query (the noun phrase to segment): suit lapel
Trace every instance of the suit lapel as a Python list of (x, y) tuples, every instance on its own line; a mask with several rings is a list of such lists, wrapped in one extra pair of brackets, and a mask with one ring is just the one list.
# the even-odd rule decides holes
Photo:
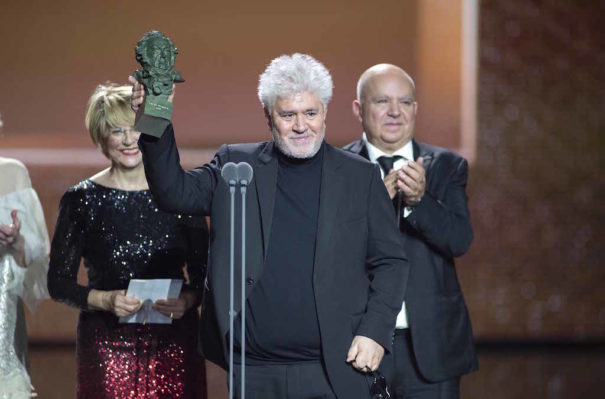
[(346, 150), (361, 156), (366, 159), (369, 160), (369, 156), (367, 148), (364, 141), (362, 140), (358, 140), (348, 146), (345, 147)]
[(367, 148), (364, 141), (363, 140), (359, 140), (357, 145), (356, 148), (352, 149), (353, 151), (354, 152), (366, 159), (369, 160), (369, 154)]
[(269, 142), (261, 152), (258, 157), (259, 161), (256, 172), (256, 188), (261, 216), (261, 224), (264, 251), (263, 258), (266, 257), (271, 230), (276, 188), (277, 179), (278, 163), (274, 151), (274, 142)]
[(425, 169), (428, 178), (428, 173), (433, 161), (433, 153), (428, 151), (428, 150), (425, 146), (413, 139), (412, 141), (413, 145), (413, 149), (414, 159), (415, 161), (419, 156), (423, 157), (423, 165)]
[(320, 190), (320, 198), (316, 239), (316, 247), (314, 260), (316, 267), (320, 264), (320, 260), (325, 260), (324, 256), (330, 252), (330, 239), (338, 216), (339, 204), (346, 192), (346, 188), (342, 177), (339, 173), (341, 162), (336, 156), (334, 148), (326, 143), (322, 169), (322, 174)]

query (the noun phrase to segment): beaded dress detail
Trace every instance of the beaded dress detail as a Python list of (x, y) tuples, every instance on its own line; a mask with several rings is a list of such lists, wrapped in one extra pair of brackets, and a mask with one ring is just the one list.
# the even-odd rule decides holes
[[(193, 289), (200, 295), (206, 268), (208, 232), (204, 217), (169, 214), (158, 209), (149, 191), (127, 191), (110, 188), (86, 180), (69, 189), (62, 198), (52, 246), (48, 279), (51, 296), (55, 299), (81, 309), (77, 330), (78, 398), (206, 398), (204, 363), (197, 350), (198, 330), (198, 313), (195, 307), (170, 325), (152, 324), (121, 324), (113, 313), (88, 309), (87, 301), (90, 289), (108, 290), (127, 289), (130, 279), (177, 278), (185, 279), (184, 265), (189, 279), (182, 289)], [(78, 284), (77, 275), (81, 259), (88, 273), (88, 286)]]
[(31, 385), (29, 376), (24, 366), (16, 355), (15, 350), (13, 346), (15, 338), (15, 329), (17, 318), (17, 310), (18, 292), (23, 282), (23, 278), (25, 273), (25, 269), (18, 267), (11, 257), (2, 255), (0, 258), (0, 399), (18, 399), (31, 397)]

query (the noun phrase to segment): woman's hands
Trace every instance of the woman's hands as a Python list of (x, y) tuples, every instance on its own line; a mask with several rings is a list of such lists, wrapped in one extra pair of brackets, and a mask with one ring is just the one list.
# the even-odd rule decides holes
[[(126, 295), (126, 290), (119, 290), (105, 291), (93, 289), (89, 292), (88, 301), (89, 306), (94, 309), (108, 311), (120, 317), (124, 316), (128, 316), (138, 311), (144, 303), (137, 298), (131, 297)], [(196, 305), (197, 301), (197, 296), (194, 290), (189, 290), (184, 288), (178, 298), (162, 300), (157, 300), (152, 306), (153, 309), (173, 319), (178, 319), (182, 318), (186, 311)]]
[(26, 267), (25, 260), (25, 241), (23, 237), (20, 233), (21, 226), (21, 222), (17, 215), (17, 210), (13, 209), (11, 212), (12, 223), (10, 225), (4, 224), (0, 224), (0, 246), (7, 248), (9, 252), (14, 258), (17, 264), (22, 267)]
[(152, 307), (159, 312), (173, 319), (180, 319), (185, 313), (189, 309), (195, 305), (197, 301), (197, 297), (194, 291), (183, 289), (179, 297), (180, 298), (161, 300), (157, 300)]
[(126, 290), (119, 290), (105, 291), (93, 289), (89, 292), (88, 299), (88, 303), (91, 308), (95, 309), (108, 311), (120, 317), (124, 316), (128, 316), (138, 311), (142, 305), (142, 301), (134, 297), (126, 296)]

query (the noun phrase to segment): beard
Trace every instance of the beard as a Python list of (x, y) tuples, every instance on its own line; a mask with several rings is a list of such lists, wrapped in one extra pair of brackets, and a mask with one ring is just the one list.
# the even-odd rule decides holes
[[(272, 127), (271, 132), (274, 142), (278, 149), (285, 155), (291, 158), (298, 159), (306, 159), (311, 158), (316, 155), (320, 148), (325, 136), (325, 123), (324, 123), (320, 132), (316, 134), (312, 133), (305, 133), (314, 135), (314, 141), (312, 147), (304, 151), (298, 150), (296, 146), (289, 144), (287, 138), (281, 137), (274, 126)], [(296, 134), (292, 133), (293, 138)]]

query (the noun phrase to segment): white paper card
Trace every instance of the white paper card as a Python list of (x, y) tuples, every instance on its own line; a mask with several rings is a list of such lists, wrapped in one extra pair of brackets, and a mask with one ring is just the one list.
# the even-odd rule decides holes
[(152, 308), (153, 303), (159, 299), (171, 299), (179, 297), (183, 282), (183, 279), (131, 279), (127, 291), (127, 296), (135, 297), (143, 301), (143, 304), (138, 312), (128, 316), (122, 316), (119, 320), (120, 323), (145, 323), (168, 324), (172, 324), (172, 320), (169, 316), (164, 315)]

